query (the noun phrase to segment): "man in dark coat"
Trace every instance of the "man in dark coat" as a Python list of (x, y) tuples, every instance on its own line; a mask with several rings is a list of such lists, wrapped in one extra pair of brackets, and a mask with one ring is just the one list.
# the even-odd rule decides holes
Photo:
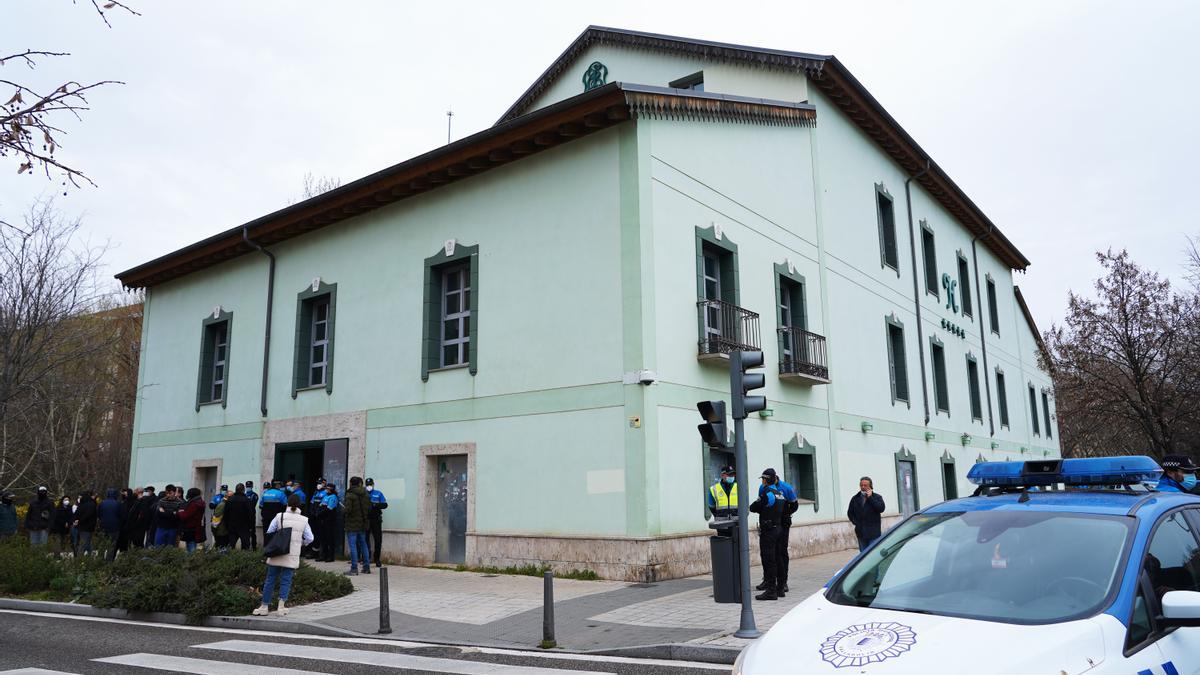
[(118, 491), (110, 487), (106, 492), (106, 498), (98, 505), (98, 516), (100, 527), (107, 539), (105, 555), (109, 558), (115, 557), (115, 546), (120, 534), (121, 524), (121, 504), (118, 498)]
[(38, 487), (36, 499), (29, 506), (25, 522), (25, 529), (29, 532), (31, 546), (47, 546), (49, 529), (53, 521), (54, 503), (49, 497), (47, 487)]
[(73, 525), (77, 534), (74, 553), (76, 557), (92, 552), (92, 536), (96, 529), (98, 520), (96, 503), (90, 491), (86, 491), (82, 494), (75, 511)]
[(860, 481), (860, 492), (855, 494), (850, 501), (847, 513), (849, 520), (853, 524), (860, 551), (864, 550), (873, 542), (881, 536), (881, 515), (885, 508), (883, 497), (873, 491), (873, 480), (868, 477), (862, 477)]
[(237, 542), (241, 541), (241, 549), (246, 550), (251, 548), (251, 538), (250, 531), (254, 526), (254, 515), (250, 501), (246, 496), (244, 484), (240, 483), (235, 486), (234, 495), (228, 499), (223, 516), (223, 522), (228, 530), (230, 548), (234, 548)]
[(154, 486), (147, 486), (131, 512), (131, 521), (129, 539), (132, 546), (142, 548), (153, 545), (153, 540), (149, 532), (156, 496)]

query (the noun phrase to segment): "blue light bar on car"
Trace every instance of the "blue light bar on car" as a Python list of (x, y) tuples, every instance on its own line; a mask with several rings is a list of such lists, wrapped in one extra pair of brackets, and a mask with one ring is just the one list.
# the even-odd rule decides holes
[(983, 462), (975, 464), (968, 473), (968, 480), (971, 484), (986, 486), (1034, 486), (1058, 484), (1071, 485), (1126, 485), (1158, 480), (1162, 474), (1162, 470), (1153, 459), (1145, 456), (1109, 457), (1060, 459), (1002, 462)]

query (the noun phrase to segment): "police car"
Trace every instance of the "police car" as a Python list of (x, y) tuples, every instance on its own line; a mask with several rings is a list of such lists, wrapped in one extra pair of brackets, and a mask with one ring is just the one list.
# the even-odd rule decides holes
[(1162, 475), (1157, 463), (1143, 456), (975, 464), (967, 478), (980, 487), (975, 496), (941, 503), (909, 516), (838, 572), (823, 589), (796, 607), (738, 655), (734, 675), (945, 673), (1011, 673), (1159, 675), (1200, 675), (1200, 496), (1148, 490), (1142, 484)]

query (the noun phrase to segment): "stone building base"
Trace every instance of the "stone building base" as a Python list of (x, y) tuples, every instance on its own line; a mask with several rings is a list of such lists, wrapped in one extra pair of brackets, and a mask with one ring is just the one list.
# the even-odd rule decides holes
[[(547, 564), (557, 571), (592, 570), (604, 579), (634, 582), (651, 582), (705, 574), (711, 571), (709, 541), (712, 530), (644, 538), (467, 533), (465, 565), (502, 567)], [(857, 548), (851, 524), (840, 520), (792, 524), (789, 541), (790, 557), (796, 558)], [(384, 558), (403, 565), (422, 566), (435, 564), (428, 537), (418, 530), (389, 530), (384, 532)], [(757, 527), (751, 525), (751, 566), (760, 564), (757, 542)], [(898, 515), (884, 518), (884, 530), (900, 520)]]

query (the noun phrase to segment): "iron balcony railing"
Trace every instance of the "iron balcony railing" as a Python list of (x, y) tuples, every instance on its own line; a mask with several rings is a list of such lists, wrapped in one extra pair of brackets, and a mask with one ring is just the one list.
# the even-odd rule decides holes
[(826, 338), (798, 327), (780, 327), (778, 331), (780, 355), (779, 370), (780, 374), (800, 374), (825, 380), (829, 380), (826, 350)]
[(760, 349), (759, 315), (736, 305), (718, 300), (702, 300), (697, 303), (698, 319), (701, 335), (699, 346), (700, 355), (709, 355), (728, 354), (736, 350), (755, 351)]

